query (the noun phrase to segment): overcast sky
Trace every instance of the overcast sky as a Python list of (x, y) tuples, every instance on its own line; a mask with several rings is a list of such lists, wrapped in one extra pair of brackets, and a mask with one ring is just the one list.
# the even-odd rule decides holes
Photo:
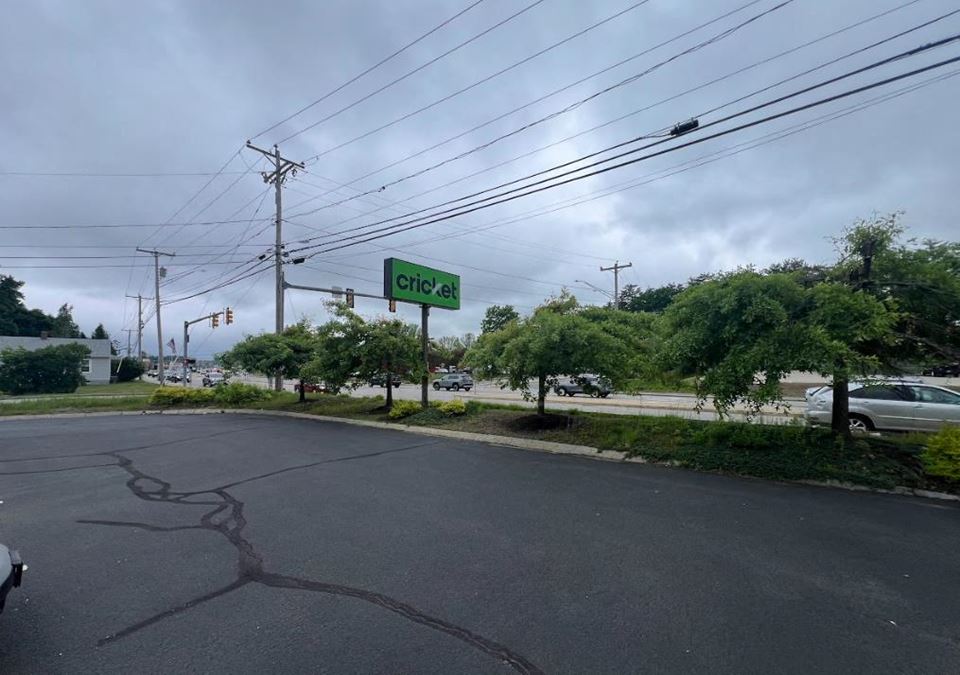
[[(620, 281), (649, 287), (743, 264), (762, 266), (791, 256), (826, 262), (834, 255), (828, 238), (872, 211), (903, 210), (913, 236), (957, 238), (960, 136), (951, 124), (960, 94), (960, 77), (946, 79), (780, 139), (770, 135), (955, 71), (958, 64), (736, 133), (490, 208), (371, 242), (323, 253), (346, 235), (326, 235), (455, 199), (672, 125), (954, 10), (952, 1), (922, 0), (691, 93), (680, 93), (901, 5), (903, 0), (796, 0), (695, 51), (685, 51), (775, 7), (779, 2), (650, 0), (540, 56), (419, 113), (415, 112), (632, 6), (635, 0), (484, 0), (404, 52), (295, 117), (257, 136), (469, 6), (472, 0), (312, 2), (39, 1), (7, 4), (0, 30), (0, 195), (3, 226), (28, 225), (36, 229), (0, 229), (0, 271), (24, 280), (28, 305), (51, 312), (67, 301), (87, 333), (101, 320), (116, 339), (136, 324), (136, 303), (124, 295), (153, 295), (152, 259), (133, 251), (139, 245), (175, 252), (160, 296), (173, 301), (240, 276), (273, 241), (273, 195), (254, 169), (264, 168), (260, 154), (241, 148), (247, 138), (308, 165), (284, 187), (284, 239), (290, 249), (327, 242), (306, 264), (284, 268), (289, 282), (379, 292), (383, 258), (395, 256), (461, 274), (464, 306), (459, 312), (433, 311), (433, 335), (475, 332), (490, 303), (513, 304), (525, 312), (566, 285), (585, 303), (606, 301), (578, 279), (612, 290), (612, 275), (598, 270), (616, 260), (633, 262)], [(238, 322), (227, 329), (195, 325), (190, 348), (201, 357), (223, 350), (244, 334), (273, 329), (274, 280), (272, 270), (162, 309), (166, 339), (181, 341), (183, 321), (230, 305)], [(959, 14), (699, 118), (702, 124), (960, 30)], [(684, 141), (960, 54), (955, 44), (866, 73), (688, 137)], [(418, 176), (406, 177), (521, 128), (673, 57), (669, 63), (552, 118)], [(302, 317), (323, 321), (325, 296), (292, 290), (285, 305), (288, 323)], [(338, 115), (334, 114), (532, 4), (536, 6)], [(357, 310), (370, 317), (387, 311), (379, 300), (359, 300)], [(155, 352), (156, 330), (152, 318), (144, 331), (145, 349)], [(667, 41), (664, 45), (592, 78), (593, 74)], [(400, 316), (415, 322), (419, 310), (401, 305)], [(87, 174), (78, 176), (15, 175), (10, 172)], [(62, 227), (133, 223), (151, 227)], [(91, 176), (172, 173), (207, 175)], [(403, 178), (380, 192), (358, 195)], [(191, 223), (242, 219), (210, 226)]]

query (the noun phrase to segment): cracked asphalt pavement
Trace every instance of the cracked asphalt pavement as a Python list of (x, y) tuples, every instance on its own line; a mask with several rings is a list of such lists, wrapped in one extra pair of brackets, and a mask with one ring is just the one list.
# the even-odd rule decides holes
[(148, 415), (0, 421), (0, 541), (19, 549), (30, 568), (0, 618), (0, 673), (250, 672), (409, 673), (808, 673), (813, 672), (960, 673), (960, 507), (951, 503), (807, 487), (546, 454), (335, 423), (238, 415), (174, 416)]

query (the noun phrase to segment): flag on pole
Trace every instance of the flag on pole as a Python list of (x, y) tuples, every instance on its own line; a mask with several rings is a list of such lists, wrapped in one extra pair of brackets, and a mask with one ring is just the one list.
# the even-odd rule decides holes
[(170, 348), (173, 353), (177, 353), (175, 340), (172, 337), (167, 344), (166, 346)]

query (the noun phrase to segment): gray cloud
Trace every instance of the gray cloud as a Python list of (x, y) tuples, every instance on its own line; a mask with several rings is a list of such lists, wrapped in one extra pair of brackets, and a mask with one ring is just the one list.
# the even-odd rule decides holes
[[(598, 267), (615, 259), (634, 261), (623, 281), (651, 286), (741, 264), (763, 265), (791, 256), (830, 260), (830, 235), (872, 211), (906, 210), (906, 222), (919, 237), (955, 238), (958, 137), (948, 125), (960, 78), (954, 78), (781, 140), (616, 194), (537, 217), (517, 217), (633, 180), (877, 95), (873, 93), (486, 210), (322, 256), (287, 271), (290, 281), (376, 291), (383, 257), (394, 255), (461, 273), (466, 299), (462, 312), (435, 311), (433, 326), (441, 333), (476, 331), (487, 302), (532, 307), (566, 283), (586, 302), (604, 300), (574, 280), (610, 287), (612, 279)], [(0, 28), (1, 171), (214, 172), (249, 137), (303, 106), (465, 6), (466, 2), (232, 3), (74, 3), (65, 0), (10, 5)], [(296, 218), (324, 201), (296, 204), (459, 133), (739, 6), (731, 0), (700, 7), (668, 0), (652, 0), (613, 22), (441, 105), (322, 157), (286, 187), (287, 243), (427, 206), (500, 183), (673, 123), (953, 9), (949, 1), (926, 0), (789, 56), (491, 171), (407, 202), (408, 197), (603, 123), (900, 3), (796, 1), (732, 35), (557, 118), (390, 189)], [(174, 228), (0, 230), (0, 256), (113, 255), (120, 259), (0, 259), (0, 270), (25, 280), (28, 303), (50, 311), (69, 300), (84, 331), (102, 320), (115, 335), (135, 321), (127, 293), (152, 295), (151, 261), (132, 252), (142, 242), (177, 251), (163, 295), (174, 300), (233, 276), (237, 266), (213, 263), (252, 259), (272, 242), (270, 193), (253, 222)], [(358, 106), (284, 143), (283, 155), (303, 160), (430, 103), (631, 4), (548, 0), (515, 20)], [(208, 181), (208, 177), (50, 177), (2, 175), (3, 224), (163, 223)], [(448, 144), (324, 197), (337, 202), (475, 147), (631, 75), (775, 4), (764, 0), (734, 16)], [(331, 98), (256, 140), (265, 146), (307, 126), (518, 10), (520, 3), (490, 0)], [(273, 327), (272, 278), (270, 273), (164, 308), (164, 324), (178, 340), (183, 320), (226, 305), (235, 306), (238, 324), (213, 332), (196, 326), (192, 349), (206, 355), (221, 350), (243, 334)], [(252, 218), (264, 185), (257, 174), (246, 175), (201, 214), (201, 210), (261, 157), (245, 150), (174, 221), (225, 219), (251, 201), (235, 218)], [(772, 91), (772, 96), (957, 31), (958, 16)], [(830, 93), (959, 53), (955, 45), (829, 88)], [(324, 297), (291, 291), (286, 316), (325, 319)], [(359, 310), (374, 315), (386, 309), (364, 301)], [(69, 263), (86, 269), (22, 269)], [(401, 308), (401, 317), (416, 321), (414, 308)], [(151, 350), (155, 342), (152, 324), (144, 334)], [(263, 230), (234, 251), (232, 246)]]

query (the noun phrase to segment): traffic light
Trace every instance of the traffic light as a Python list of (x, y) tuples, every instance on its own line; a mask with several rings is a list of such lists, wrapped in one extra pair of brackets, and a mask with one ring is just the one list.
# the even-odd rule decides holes
[(391, 312), (395, 312), (397, 311), (397, 307), (396, 300), (394, 299), (390, 299), (389, 302), (389, 311)]
[(215, 328), (219, 326), (219, 314), (213, 314), (211, 318), (212, 322), (212, 327)]
[(233, 323), (233, 312), (231, 308), (227, 307), (225, 310), (225, 325), (229, 325)]
[(355, 301), (354, 290), (350, 288), (345, 289), (346, 303), (347, 307), (352, 309), (355, 305)]

